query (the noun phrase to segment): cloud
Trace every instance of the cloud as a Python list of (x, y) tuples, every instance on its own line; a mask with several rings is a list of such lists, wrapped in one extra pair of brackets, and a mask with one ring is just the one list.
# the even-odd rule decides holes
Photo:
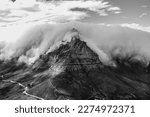
[(127, 24), (121, 24), (121, 26), (125, 27), (129, 27), (130, 28), (139, 30), (143, 31), (150, 32), (150, 26), (145, 27), (139, 24), (133, 23), (129, 24), (125, 23)]
[(102, 10), (101, 10), (97, 13), (101, 16), (108, 16), (108, 12), (107, 14), (104, 9)]
[(115, 14), (120, 14), (121, 13), (121, 9), (118, 7), (112, 7), (112, 6), (108, 8), (107, 11)]
[[(86, 17), (90, 17), (91, 13), (96, 13), (100, 16), (105, 16), (109, 15), (109, 12), (112, 12), (113, 14), (117, 14), (121, 12), (121, 10), (119, 7), (113, 6), (110, 3), (103, 0), (98, 0), (100, 1), (95, 0), (91, 1), (85, 1), (81, 0), (75, 1), (76, 0), (70, 1), (53, 1), (45, 3), (46, 2), (36, 2), (36, 0), (18, 0), (14, 3), (3, 0), (4, 1), (6, 1), (2, 3), (4, 4), (0, 4), (0, 10), (1, 10), (5, 11), (2, 13), (7, 15), (2, 16), (4, 20), (8, 20), (11, 21), (10, 18), (12, 17), (16, 17), (14, 18), (18, 23), (27, 22), (37, 21), (41, 22), (46, 21), (44, 22), (53, 21), (58, 21), (62, 22), (70, 20), (78, 20), (82, 19)], [(7, 10), (7, 14), (6, 13)], [(18, 20), (17, 18), (18, 16)]]
[(122, 12), (120, 11), (114, 11), (114, 14), (120, 14)]
[(118, 7), (111, 7), (106, 10), (110, 11), (118, 11), (122, 10)]
[(147, 8), (149, 6), (145, 5), (140, 6), (143, 8)]
[(138, 17), (141, 18), (147, 15), (147, 13), (143, 13)]
[[(127, 57), (131, 56), (133, 60), (140, 60), (146, 63), (150, 62), (150, 54), (149, 52), (150, 48), (149, 44), (150, 42), (149, 37), (150, 39), (150, 32), (143, 30), (145, 29), (141, 26), (136, 24), (122, 24), (121, 26), (101, 24), (93, 24), (77, 22), (69, 22), (71, 23), (47, 24), (35, 25), (28, 28), (27, 29), (26, 31), (20, 30), (20, 27), (16, 28), (11, 28), (13, 29), (11, 30), (16, 29), (16, 31), (8, 31), (7, 29), (5, 33), (0, 31), (3, 35), (0, 36), (7, 37), (8, 35), (8, 42), (12, 41), (13, 37), (14, 36), (18, 36), (14, 39), (19, 38), (15, 40), (9, 44), (4, 44), (7, 46), (1, 47), (0, 59), (10, 59), (14, 57), (19, 57), (19, 60), (29, 63), (33, 62), (42, 54), (49, 52), (55, 48), (59, 47), (59, 44), (61, 44), (65, 37), (69, 37), (64, 35), (69, 31), (73, 29), (74, 28), (76, 28), (79, 32), (81, 39), (88, 43), (87, 44), (87, 45), (98, 54), (100, 59), (104, 64), (109, 65), (113, 65), (114, 61), (113, 62), (113, 57), (119, 56), (120, 57)], [(3, 41), (2, 45), (7, 38), (1, 41)], [(139, 29), (142, 27), (144, 29)], [(18, 28), (20, 32), (17, 31)], [(26, 29), (26, 24), (25, 27)]]
[[(69, 5), (65, 5), (65, 6), (69, 6), (73, 8), (70, 9), (77, 8), (76, 9), (77, 10), (82, 9), (83, 12), (83, 8), (85, 11), (89, 11), (97, 13), (101, 16), (106, 16), (108, 15), (107, 11), (119, 12), (117, 13), (121, 12), (121, 9), (118, 7), (112, 7), (112, 6), (109, 2), (99, 1), (74, 1), (70, 2), (66, 2), (70, 4)], [(75, 9), (74, 10), (72, 11), (75, 11)]]

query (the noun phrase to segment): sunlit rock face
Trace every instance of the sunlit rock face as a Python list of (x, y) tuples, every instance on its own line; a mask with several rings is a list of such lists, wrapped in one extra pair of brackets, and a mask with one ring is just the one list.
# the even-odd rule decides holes
[[(40, 56), (31, 66), (27, 66), (23, 64), (19, 64), (14, 60), (13, 64), (9, 61), (7, 64), (2, 61), (0, 65), (1, 72), (0, 99), (50, 99), (48, 100), (55, 99), (93, 99), (91, 100), (98, 99), (150, 99), (150, 80), (149, 68), (139, 61), (135, 61), (129, 58), (114, 57), (113, 60), (116, 66), (108, 66), (103, 64), (100, 59), (97, 53), (90, 48), (88, 43), (81, 39), (80, 34), (77, 29), (73, 29), (66, 33), (66, 34), (62, 40), (57, 48)], [(21, 82), (25, 87), (21, 87), (16, 84)], [(16, 81), (16, 83), (11, 83), (5, 81)], [(24, 88), (28, 88), (28, 91)]]

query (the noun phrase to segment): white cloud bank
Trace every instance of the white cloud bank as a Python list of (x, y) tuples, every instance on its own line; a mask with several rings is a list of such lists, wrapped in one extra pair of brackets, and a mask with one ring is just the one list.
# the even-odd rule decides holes
[[(112, 65), (114, 61), (111, 59), (115, 56), (118, 56), (123, 58), (127, 56), (134, 56), (131, 58), (135, 60), (139, 60), (147, 64), (150, 60), (150, 51), (149, 53), (150, 48), (149, 43), (150, 45), (150, 32), (135, 29), (130, 26), (125, 25), (125, 24), (121, 26), (109, 25), (101, 24), (103, 25), (91, 24), (76, 22), (70, 22), (72, 23), (52, 24), (44, 24), (33, 26), (27, 29), (23, 34), (17, 37), (19, 38), (15, 41), (11, 42), (11, 44), (7, 43), (6, 42), (4, 47), (4, 41), (2, 42), (0, 58), (5, 60), (6, 59), (10, 59), (14, 57), (19, 57), (19, 60), (24, 61), (28, 63), (30, 63), (37, 59), (39, 55), (46, 53), (46, 52), (51, 50), (59, 43), (63, 40), (65, 34), (73, 28), (75, 28), (79, 31), (81, 39), (85, 41), (86, 42), (90, 43), (90, 47), (94, 49), (98, 54), (100, 59), (104, 64), (108, 65)], [(7, 37), (11, 39), (7, 39), (10, 40), (14, 37), (10, 36), (12, 37)], [(10, 31), (5, 34), (9, 35)]]

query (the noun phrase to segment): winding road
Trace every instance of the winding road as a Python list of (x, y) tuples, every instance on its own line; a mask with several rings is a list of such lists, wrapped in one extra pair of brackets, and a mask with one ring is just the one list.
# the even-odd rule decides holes
[(33, 95), (32, 95), (26, 92), (30, 89), (28, 87), (16, 81), (12, 80), (1, 80), (4, 82), (8, 82), (12, 83), (17, 84), (23, 88), (24, 88), (23, 94), (24, 94), (30, 97), (35, 98), (38, 100), (45, 100), (43, 98)]

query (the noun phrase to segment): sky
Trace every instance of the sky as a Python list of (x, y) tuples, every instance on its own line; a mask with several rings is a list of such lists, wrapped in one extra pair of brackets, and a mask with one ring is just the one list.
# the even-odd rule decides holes
[(98, 17), (100, 16), (95, 17), (95, 21), (99, 22), (100, 21), (108, 23), (135, 23), (140, 24), (144, 26), (149, 26), (150, 24), (150, 0), (107, 0), (107, 2), (109, 2), (112, 6), (116, 6), (116, 7), (120, 8), (120, 13), (116, 14), (108, 13), (110, 14), (106, 17)]
[(43, 2), (43, 0), (16, 0), (14, 3), (10, 0), (0, 0), (0, 27), (7, 27), (9, 26), (13, 27), (15, 25), (24, 25), (36, 23), (59, 23), (73, 21), (78, 21), (91, 23), (102, 24), (115, 24), (123, 26), (141, 30), (150, 32), (150, 0), (70, 0), (66, 1), (62, 0), (51, 0), (48, 2)]
[(123, 23), (132, 24), (139, 24), (143, 26), (150, 26), (150, 0), (93, 0), (89, 1), (83, 0), (72, 0), (68, 1), (58, 0), (56, 2), (52, 1), (48, 3), (40, 3), (35, 1), (37, 0), (17, 0), (13, 3), (8, 0), (0, 0), (0, 23), (4, 25), (7, 24), (16, 23), (20, 23), (34, 21), (49, 21), (64, 22), (72, 20), (79, 20), (85, 22), (99, 23), (118, 24), (125, 24)]

